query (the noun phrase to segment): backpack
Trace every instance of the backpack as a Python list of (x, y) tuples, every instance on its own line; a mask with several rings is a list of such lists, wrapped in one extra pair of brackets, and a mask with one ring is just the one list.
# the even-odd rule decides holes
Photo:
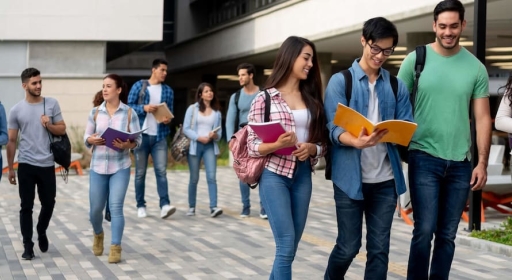
[[(66, 132), (64, 135), (56, 136), (54, 135), (46, 128), (50, 143), (50, 150), (54, 157), (54, 161), (62, 167), (61, 171), (61, 175), (64, 181), (67, 183), (68, 179), (69, 168), (71, 163), (71, 144)], [(45, 98), (43, 98), (43, 114), (45, 114)]]
[[(240, 181), (248, 184), (250, 188), (254, 189), (258, 184), (261, 175), (265, 167), (268, 157), (250, 157), (248, 153), (247, 142), (249, 125), (245, 125), (232, 136), (229, 142), (229, 148), (233, 156), (233, 168)], [(270, 122), (270, 117), (271, 97), (267, 90), (265, 90), (265, 103), (264, 122)]]
[[(426, 56), (426, 48), (423, 44), (422, 46), (416, 46), (415, 76), (415, 79), (413, 85), (413, 89), (410, 95), (410, 101), (414, 113), (414, 108), (418, 86), (419, 77), (424, 67)], [(345, 85), (345, 94), (347, 101), (347, 106), (349, 106), (352, 92), (352, 73), (347, 69), (339, 72), (344, 75)], [(332, 143), (331, 144), (329, 140), (327, 148), (327, 152), (324, 157), (326, 162), (325, 173), (325, 177), (327, 180), (331, 180), (332, 176), (331, 147)], [(397, 147), (401, 160), (408, 163), (408, 147), (397, 145)], [(398, 87), (398, 81), (395, 75), (390, 75), (390, 84), (392, 88), (395, 99), (397, 99)]]

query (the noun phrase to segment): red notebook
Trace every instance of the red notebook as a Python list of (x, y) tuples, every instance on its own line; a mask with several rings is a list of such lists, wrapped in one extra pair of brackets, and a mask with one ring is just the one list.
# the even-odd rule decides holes
[[(257, 135), (261, 139), (263, 143), (271, 143), (276, 142), (280, 135), (286, 132), (286, 131), (280, 121), (270, 121), (272, 122), (256, 123), (251, 122), (247, 124), (251, 127), (251, 128)], [(297, 149), (296, 146), (288, 147), (274, 151), (274, 154), (279, 155), (291, 155), (293, 151)]]

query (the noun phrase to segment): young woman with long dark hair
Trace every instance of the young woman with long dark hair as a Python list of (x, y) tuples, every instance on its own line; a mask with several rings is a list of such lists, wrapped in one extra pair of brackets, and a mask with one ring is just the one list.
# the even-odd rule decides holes
[[(307, 39), (293, 36), (286, 39), (280, 47), (274, 64), (273, 71), (266, 82), (265, 89), (270, 95), (271, 100), (270, 121), (280, 121), (287, 132), (281, 135), (275, 143), (263, 143), (251, 129), (248, 140), (248, 149), (251, 157), (269, 157), (259, 183), (262, 202), (267, 214), (276, 244), (276, 254), (270, 279), (292, 279), (292, 272), (291, 265), (294, 259), (306, 222), (312, 190), (312, 177), (313, 167), (324, 154), (327, 140), (325, 116), (323, 106), (321, 77), (315, 45)], [(248, 117), (249, 122), (264, 122), (265, 100), (265, 95), (262, 90), (253, 101)], [(279, 155), (273, 153), (279, 149), (293, 146), (298, 148), (290, 155)]]
[(109, 127), (122, 131), (139, 131), (140, 127), (137, 115), (126, 103), (128, 95), (127, 87), (121, 77), (115, 74), (108, 74), (103, 81), (103, 96), (104, 102), (90, 111), (84, 137), (85, 145), (93, 150), (90, 168), (90, 188), (89, 192), (90, 204), (90, 220), (94, 230), (93, 253), (97, 256), (103, 255), (104, 232), (102, 225), (102, 213), (108, 197), (111, 216), (111, 244), (108, 263), (118, 263), (121, 259), (121, 242), (125, 221), (123, 213), (124, 201), (130, 177), (131, 158), (128, 150), (137, 148), (142, 140), (140, 135), (135, 141), (128, 141), (124, 142), (119, 139), (114, 140), (113, 144), (119, 151), (110, 148), (105, 145), (105, 140), (99, 136)]
[(205, 167), (210, 201), (210, 216), (214, 218), (222, 214), (223, 210), (217, 206), (217, 185), (216, 180), (217, 156), (220, 152), (217, 142), (220, 140), (220, 135), (222, 135), (220, 106), (212, 85), (208, 83), (201, 83), (198, 87), (196, 95), (196, 103), (191, 105), (187, 110), (184, 121), (184, 132), (187, 137), (191, 139), (189, 151), (187, 158), (190, 172), (190, 179), (188, 187), (189, 209), (187, 216), (194, 216), (196, 208), (197, 185), (199, 178), (199, 172), (201, 159), (203, 159)]

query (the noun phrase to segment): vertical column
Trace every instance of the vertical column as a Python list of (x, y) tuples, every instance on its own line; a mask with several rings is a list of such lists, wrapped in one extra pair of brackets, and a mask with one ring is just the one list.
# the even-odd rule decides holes
[(407, 52), (409, 52), (414, 51), (416, 46), (423, 45), (434, 42), (435, 40), (435, 33), (433, 32), (414, 32), (410, 33), (407, 33), (407, 45), (406, 43), (407, 48)]
[(324, 92), (330, 78), (332, 74), (332, 66), (331, 62), (332, 58), (332, 54), (330, 53), (317, 53), (319, 63), (322, 82), (322, 88)]
[[(332, 58), (332, 53), (317, 53), (319, 65), (320, 67), (320, 72), (322, 83), (322, 88), (324, 95), (322, 96), (325, 96), (325, 90), (329, 80), (332, 74), (332, 66), (331, 62)], [(324, 158), (321, 158), (315, 166), (315, 169), (324, 169), (326, 164)]]
[(255, 65), (255, 72), (253, 78), (254, 84), (262, 88), (265, 86), (266, 81), (268, 77), (264, 75), (264, 69), (265, 67), (261, 65)]

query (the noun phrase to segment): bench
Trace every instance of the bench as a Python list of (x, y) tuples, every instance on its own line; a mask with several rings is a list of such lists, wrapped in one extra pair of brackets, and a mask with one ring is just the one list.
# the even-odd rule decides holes
[[(74, 169), (77, 175), (83, 175), (83, 170), (80, 163), (80, 159), (82, 159), (83, 155), (79, 153), (72, 153), (71, 158), (71, 163), (69, 169)], [(8, 168), (6, 151), (2, 149), (1, 154), (2, 152), (2, 159), (3, 163), (2, 174), (4, 173), (8, 173)], [(18, 153), (16, 153), (14, 159), (14, 163), (13, 165), (14, 169), (18, 169), (18, 164), (17, 157)], [(63, 169), (60, 165), (56, 164), (55, 165), (55, 172), (59, 172)]]

